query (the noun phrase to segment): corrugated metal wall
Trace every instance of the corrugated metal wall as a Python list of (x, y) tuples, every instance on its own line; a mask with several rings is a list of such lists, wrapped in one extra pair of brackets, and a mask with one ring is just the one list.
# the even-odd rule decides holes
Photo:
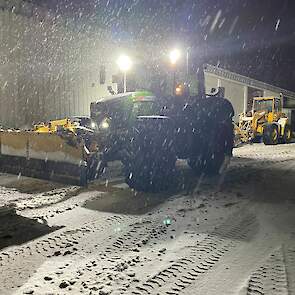
[[(114, 57), (109, 53), (114, 51), (112, 45), (106, 41), (103, 33), (92, 34), (82, 32), (85, 28), (74, 28), (57, 18), (47, 18), (41, 20), (34, 15), (29, 17), (22, 15), (18, 15), (10, 11), (0, 9), (0, 125), (5, 125), (11, 127), (21, 127), (35, 122), (75, 115), (88, 115), (90, 102), (100, 97), (108, 94), (107, 86), (117, 87), (111, 83), (113, 67), (111, 61)], [(99, 70), (103, 64), (106, 68), (106, 83), (101, 85), (99, 79)]]

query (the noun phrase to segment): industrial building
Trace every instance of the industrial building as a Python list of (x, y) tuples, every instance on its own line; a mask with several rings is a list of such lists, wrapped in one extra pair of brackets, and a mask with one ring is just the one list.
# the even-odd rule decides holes
[(60, 17), (52, 16), (40, 7), (36, 7), (32, 3), (19, 0), (11, 1), (0, 0), (0, 125), (15, 128), (27, 127), (36, 122), (76, 115), (89, 115), (89, 106), (93, 99), (109, 93), (107, 89), (109, 85), (116, 90), (116, 84), (112, 83), (112, 77), (111, 73), (114, 69), (114, 58), (116, 51), (105, 31), (87, 32), (71, 22)]
[[(109, 95), (108, 86), (117, 92), (117, 85), (112, 78), (118, 73), (118, 68), (115, 63), (120, 48), (111, 42), (106, 33), (102, 31), (90, 34), (80, 30), (67, 21), (47, 15), (40, 7), (35, 7), (29, 2), (24, 2), (20, 0), (10, 1), (0, 0), (0, 125), (12, 127), (23, 127), (42, 120), (47, 120), (77, 115), (89, 115), (89, 106), (92, 101), (102, 96)], [(295, 127), (295, 93), (218, 67), (207, 65), (205, 69), (205, 81), (207, 94), (212, 88), (223, 87), (226, 96), (233, 104), (235, 111), (235, 118), (237, 122), (238, 114), (250, 108), (254, 96), (279, 96), (281, 92), (284, 96), (284, 110), (291, 119), (293, 131)]]
[(225, 97), (229, 99), (233, 105), (235, 112), (235, 121), (237, 121), (239, 114), (248, 110), (251, 109), (253, 97), (258, 96), (278, 96), (282, 93), (284, 98), (283, 103), (283, 110), (291, 119), (292, 129), (295, 130), (295, 93), (263, 82), (217, 67), (210, 65), (206, 65), (205, 70), (205, 78), (206, 92), (209, 93), (212, 88), (223, 87), (224, 89)]

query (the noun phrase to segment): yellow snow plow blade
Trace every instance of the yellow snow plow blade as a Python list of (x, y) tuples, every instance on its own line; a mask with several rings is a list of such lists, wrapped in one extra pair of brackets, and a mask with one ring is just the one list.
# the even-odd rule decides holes
[(72, 131), (64, 135), (59, 135), (55, 132), (46, 132), (42, 133), (34, 131), (16, 131), (4, 130), (0, 132), (0, 171), (39, 178), (50, 179), (56, 181), (74, 184), (84, 185), (86, 180), (86, 166), (84, 147), (83, 142), (78, 142), (76, 135)]

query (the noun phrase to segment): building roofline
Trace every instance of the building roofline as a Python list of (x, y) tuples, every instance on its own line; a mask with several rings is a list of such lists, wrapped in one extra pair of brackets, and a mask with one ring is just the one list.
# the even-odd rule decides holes
[(265, 89), (271, 91), (279, 93), (281, 93), (285, 96), (289, 98), (295, 99), (295, 92), (290, 91), (270, 84), (241, 75), (222, 68), (218, 67), (208, 64), (206, 64), (204, 70), (205, 72), (213, 74), (224, 78), (242, 83), (255, 88)]

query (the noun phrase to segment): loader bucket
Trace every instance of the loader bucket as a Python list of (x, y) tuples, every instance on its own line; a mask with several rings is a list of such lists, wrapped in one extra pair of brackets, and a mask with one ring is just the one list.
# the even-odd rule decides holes
[(56, 133), (38, 133), (31, 131), (0, 131), (0, 171), (19, 175), (23, 175), (37, 178), (48, 179), (59, 182), (81, 185), (87, 184), (86, 175), (87, 166), (84, 158), (84, 148), (83, 143), (78, 143), (74, 135), (65, 137), (61, 136)]

